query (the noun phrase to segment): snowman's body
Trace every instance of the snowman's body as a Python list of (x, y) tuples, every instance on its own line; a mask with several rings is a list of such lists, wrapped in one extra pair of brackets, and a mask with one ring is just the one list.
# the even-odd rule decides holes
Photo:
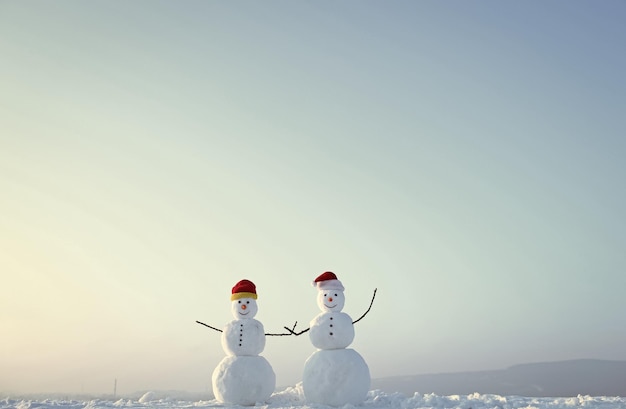
[(229, 355), (242, 356), (250, 356), (259, 355), (264, 349), (266, 340), (263, 325), (255, 319), (252, 318), (248, 319), (239, 319), (229, 322), (223, 329), (221, 340), (224, 351)]
[(342, 285), (337, 279), (325, 287), (319, 285), (318, 304), (322, 312), (311, 321), (309, 336), (312, 343), (318, 350), (311, 355), (306, 361), (303, 374), (303, 388), (306, 399), (310, 402), (334, 406), (342, 406), (348, 404), (358, 405), (364, 401), (369, 390), (371, 381), (368, 367), (362, 356), (352, 349), (347, 349), (354, 339), (354, 326), (351, 317), (341, 311), (345, 302)]
[(303, 375), (303, 387), (305, 396), (308, 402), (317, 403), (338, 407), (348, 404), (357, 405), (361, 404), (365, 399), (370, 387), (370, 375), (368, 366), (359, 353), (352, 349), (340, 348), (342, 349), (319, 350), (314, 353), (306, 360)]
[(310, 323), (310, 331), (309, 335), (312, 343), (316, 348), (323, 350), (338, 349), (345, 348), (351, 344), (354, 338), (355, 333), (352, 319), (348, 314), (341, 312), (322, 312), (313, 319)]
[(221, 402), (238, 405), (249, 406), (259, 403), (264, 403), (271, 395), (275, 388), (275, 375), (271, 366), (267, 360), (262, 356), (258, 355), (252, 356), (248, 355), (242, 356), (231, 355), (225, 357), (218, 365), (213, 373), (212, 379), (213, 389), (216, 399)]
[(227, 355), (218, 365), (213, 372), (212, 379), (213, 391), (217, 400), (221, 402), (239, 405), (252, 405), (268, 400), (275, 388), (275, 374), (269, 362), (263, 357), (259, 355), (263, 350), (265, 345), (265, 336), (263, 324), (253, 318), (257, 311), (256, 301), (251, 298), (242, 298), (232, 301), (232, 311), (236, 319), (227, 324), (222, 331), (222, 346)]

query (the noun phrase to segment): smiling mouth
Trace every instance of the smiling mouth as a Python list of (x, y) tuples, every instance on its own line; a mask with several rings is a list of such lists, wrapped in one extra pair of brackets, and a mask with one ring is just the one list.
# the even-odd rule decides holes
[(247, 315), (249, 312), (242, 313), (244, 312), (239, 312), (240, 315)]
[(329, 306), (325, 304), (324, 303), (325, 307), (330, 308), (334, 308), (338, 305), (337, 304), (330, 306)]

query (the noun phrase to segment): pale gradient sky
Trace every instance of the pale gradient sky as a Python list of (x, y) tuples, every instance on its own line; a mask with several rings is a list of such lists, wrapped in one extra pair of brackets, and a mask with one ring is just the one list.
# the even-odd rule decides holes
[[(218, 334), (194, 323), (195, 319), (220, 327), (230, 320), (230, 288), (243, 277), (258, 284), (259, 319), (271, 333), (298, 320), (302, 329), (319, 311), (311, 281), (324, 270), (335, 271), (346, 287), (346, 312), (356, 318), (365, 310), (375, 287), (380, 290), (371, 313), (357, 325), (354, 347), (368, 361), (373, 378), (393, 375), (502, 368), (517, 363), (578, 358), (626, 359), (626, 217), (626, 52), (626, 2), (615, 0), (598, 2), (260, 1), (21, 1), (0, 1), (0, 392), (112, 392), (114, 378), (121, 394), (144, 389), (208, 390), (213, 369), (224, 355)], [(307, 338), (270, 338), (263, 354), (274, 367), (279, 385), (295, 384), (313, 347)]]

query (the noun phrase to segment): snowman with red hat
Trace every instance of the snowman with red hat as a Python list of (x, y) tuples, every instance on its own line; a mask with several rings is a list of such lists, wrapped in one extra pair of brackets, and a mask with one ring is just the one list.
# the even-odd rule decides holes
[(212, 379), (213, 391), (217, 400), (223, 403), (242, 405), (253, 405), (259, 402), (265, 402), (271, 395), (275, 388), (275, 374), (270, 364), (264, 357), (259, 355), (265, 349), (265, 335), (274, 335), (279, 336), (292, 334), (265, 334), (263, 324), (254, 318), (258, 311), (256, 287), (251, 280), (241, 280), (232, 288), (231, 303), (231, 311), (235, 319), (227, 324), (222, 330), (196, 320), (196, 322), (217, 331), (222, 332), (221, 343), (226, 355), (213, 372)]
[(305, 397), (309, 402), (335, 406), (342, 406), (348, 404), (361, 404), (365, 399), (370, 387), (370, 375), (368, 366), (360, 354), (354, 350), (347, 348), (352, 342), (354, 338), (354, 324), (362, 319), (370, 311), (376, 293), (375, 289), (369, 308), (363, 315), (355, 321), (347, 314), (342, 312), (345, 302), (344, 287), (333, 272), (325, 272), (314, 280), (313, 284), (318, 290), (317, 303), (322, 312), (315, 317), (310, 323), (310, 327), (297, 333), (286, 327), (293, 335), (300, 335), (308, 330), (311, 342), (318, 349), (306, 360), (303, 375), (303, 388)]

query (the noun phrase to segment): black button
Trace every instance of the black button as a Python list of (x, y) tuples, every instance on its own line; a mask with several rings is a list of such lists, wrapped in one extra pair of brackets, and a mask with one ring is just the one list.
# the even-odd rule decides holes
[(330, 333), (331, 337), (333, 334), (331, 331)]
[(330, 324), (330, 327), (333, 327), (333, 324)]

